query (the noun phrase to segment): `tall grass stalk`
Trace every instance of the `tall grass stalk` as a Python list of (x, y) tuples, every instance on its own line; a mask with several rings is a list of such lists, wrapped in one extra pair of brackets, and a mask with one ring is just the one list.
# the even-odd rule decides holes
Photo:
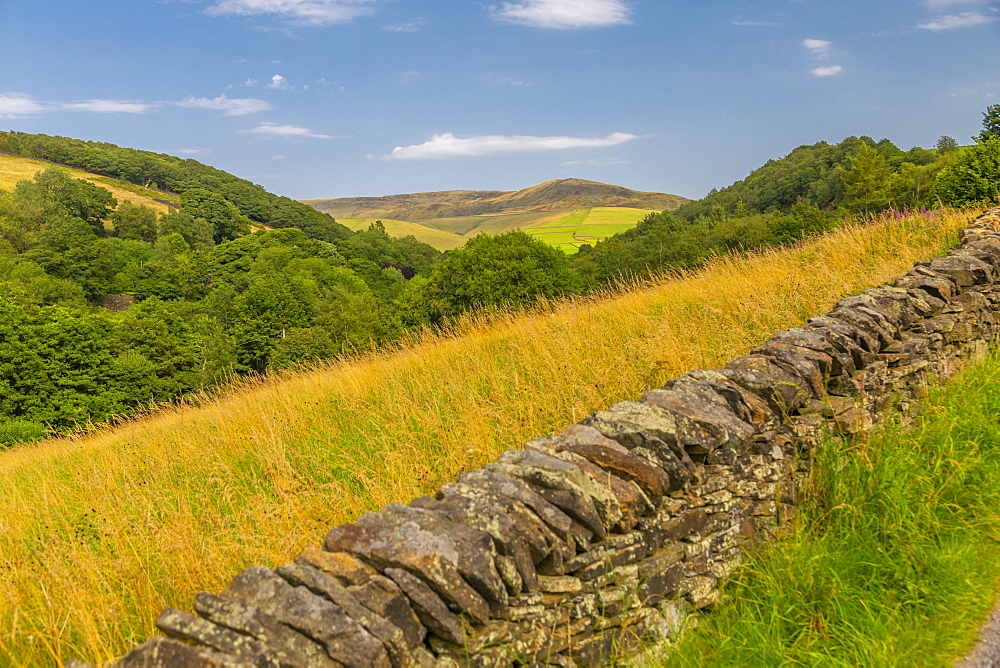
[(836, 299), (882, 282), (954, 244), (957, 232), (972, 214), (956, 212), (847, 227), (801, 246), (714, 260), (703, 270), (620, 290), (612, 294), (551, 304), (533, 314), (494, 314), (466, 320), (446, 335), (423, 334), (398, 350), (346, 361), (306, 373), (265, 379), (234, 389), (200, 406), (167, 408), (147, 417), (79, 437), (44, 442), (0, 453), (0, 665), (52, 664), (74, 657), (99, 662), (118, 656), (154, 632), (153, 621), (165, 605), (188, 608), (198, 590), (217, 591), (239, 570), (252, 564), (277, 565), (308, 544), (319, 543), (327, 529), (387, 503), (426, 494), (461, 471), (479, 465), (527, 439), (558, 430), (615, 401), (630, 398), (689, 369), (718, 365), (812, 314), (828, 310)]
[(1000, 587), (1000, 393), (1000, 356), (995, 355), (945, 388), (934, 392), (919, 427), (909, 432), (896, 427), (874, 435), (868, 442), (849, 445), (830, 443), (815, 459), (814, 486), (803, 508), (802, 523), (789, 539), (766, 547), (741, 570), (726, 589), (727, 600), (686, 635), (678, 651), (659, 660), (668, 666), (948, 666), (971, 647)]

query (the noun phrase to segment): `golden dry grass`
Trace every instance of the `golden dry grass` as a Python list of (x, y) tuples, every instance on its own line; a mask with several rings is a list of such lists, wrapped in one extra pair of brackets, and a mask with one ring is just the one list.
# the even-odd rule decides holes
[[(11, 190), (20, 181), (33, 178), (37, 172), (42, 171), (52, 166), (51, 163), (24, 157), (4, 154), (0, 154), (0, 190)], [(128, 201), (138, 205), (145, 205), (160, 213), (166, 213), (172, 210), (167, 205), (157, 201), (151, 197), (136, 193), (114, 184), (115, 180), (107, 177), (102, 177), (81, 170), (63, 167), (74, 178), (87, 180), (110, 191), (119, 202)]]
[(305, 545), (319, 543), (327, 529), (387, 503), (426, 494), (462, 470), (476, 466), (534, 436), (556, 431), (615, 401), (632, 397), (689, 369), (715, 366), (812, 314), (827, 311), (836, 299), (883, 282), (955, 243), (955, 234), (972, 216), (959, 213), (934, 218), (916, 217), (844, 229), (798, 248), (777, 250), (745, 258), (719, 258), (703, 270), (598, 298), (571, 300), (540, 313), (504, 315), (466, 322), (449, 336), (424, 335), (400, 350), (238, 388), (199, 407), (172, 408), (122, 426), (0, 453), (0, 665), (45, 665), (76, 658), (99, 662), (119, 656), (154, 632), (153, 621), (166, 604), (188, 610), (197, 591), (218, 591), (238, 570), (253, 564), (275, 565), (291, 558)]

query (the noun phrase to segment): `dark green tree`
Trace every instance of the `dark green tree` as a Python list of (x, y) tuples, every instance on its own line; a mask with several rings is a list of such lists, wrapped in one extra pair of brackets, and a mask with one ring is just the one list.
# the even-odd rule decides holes
[(942, 135), (938, 140), (935, 146), (941, 153), (949, 153), (958, 149), (958, 143), (953, 137)]
[(888, 210), (892, 202), (892, 182), (893, 172), (879, 151), (866, 144), (861, 146), (851, 161), (849, 168), (843, 171), (842, 178), (844, 189), (844, 206), (849, 212), (871, 214)]
[(83, 180), (71, 177), (65, 170), (51, 167), (35, 175), (33, 180), (20, 182), (15, 186), (14, 197), (30, 200), (57, 204), (67, 215), (81, 219), (93, 228), (96, 233), (103, 234), (104, 224), (115, 210), (117, 201), (108, 190)]
[(996, 205), (1000, 196), (1000, 137), (992, 139), (979, 140), (976, 145), (965, 149), (954, 164), (941, 170), (935, 179), (931, 195), (945, 205), (959, 207), (975, 206), (985, 204)]
[(223, 196), (209, 190), (201, 188), (193, 188), (184, 192), (181, 197), (182, 204), (180, 211), (187, 214), (196, 219), (201, 218), (205, 220), (212, 226), (214, 242), (220, 243), (249, 233), (250, 220), (240, 212), (238, 208)]
[(42, 233), (36, 246), (26, 253), (25, 257), (41, 266), (52, 276), (73, 281), (80, 285), (89, 298), (108, 293), (113, 276), (111, 260), (105, 240), (99, 239), (92, 228), (79, 218), (74, 217), (55, 220), (51, 226)]
[(286, 337), (289, 330), (311, 326), (315, 310), (300, 286), (279, 275), (260, 277), (254, 280), (246, 290), (234, 298), (231, 306), (232, 330), (237, 346), (237, 361), (245, 368), (261, 372), (267, 369), (270, 355), (280, 340)]
[(978, 136), (978, 141), (985, 141), (991, 139), (1000, 139), (1000, 104), (995, 104), (988, 107), (983, 114), (983, 129)]
[(147, 400), (168, 401), (174, 397), (197, 388), (200, 381), (201, 345), (198, 337), (176, 306), (152, 297), (126, 310), (118, 328), (118, 337), (123, 349), (134, 355), (140, 355), (149, 362), (150, 374), (144, 379), (148, 393)]
[(168, 236), (172, 234), (178, 234), (182, 236), (192, 250), (207, 250), (215, 246), (214, 235), (214, 227), (204, 218), (196, 218), (186, 211), (176, 211), (160, 216), (158, 236)]
[(126, 239), (149, 242), (155, 242), (157, 235), (157, 213), (145, 205), (137, 205), (124, 200), (110, 218), (116, 236), (122, 239)]
[(482, 234), (473, 238), (462, 247), (451, 252), (432, 272), (428, 286), (428, 294), (435, 312), (440, 316), (453, 316), (467, 309), (485, 306), (527, 307), (536, 303), (539, 297), (554, 297), (578, 291), (582, 286), (582, 279), (572, 267), (563, 252), (536, 239), (521, 231), (514, 231), (494, 236)]

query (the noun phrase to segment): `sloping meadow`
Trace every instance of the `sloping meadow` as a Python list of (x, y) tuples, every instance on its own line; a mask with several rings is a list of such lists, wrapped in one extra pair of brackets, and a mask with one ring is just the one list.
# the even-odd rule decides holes
[(534, 314), (498, 314), (471, 319), (445, 335), (425, 335), (400, 349), (293, 376), (267, 379), (196, 406), (170, 408), (115, 428), (0, 453), (0, 664), (22, 665), (79, 659), (107, 662), (154, 633), (154, 621), (164, 606), (187, 607), (198, 591), (217, 591), (241, 569), (256, 564), (275, 566), (309, 544), (318, 544), (329, 527), (356, 519), (364, 511), (417, 497), (527, 439), (556, 431), (616, 401), (631, 398), (692, 368), (711, 367), (742, 354), (778, 331), (828, 309), (837, 299), (883, 282), (955, 244), (955, 233), (973, 217), (968, 212), (932, 212), (847, 227), (813, 242), (742, 258), (718, 258), (702, 270), (594, 298), (544, 305)]

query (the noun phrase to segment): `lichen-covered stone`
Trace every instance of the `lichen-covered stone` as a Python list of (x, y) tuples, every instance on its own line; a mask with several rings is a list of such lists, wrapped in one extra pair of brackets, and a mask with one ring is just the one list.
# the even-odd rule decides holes
[(274, 616), (257, 608), (206, 593), (201, 593), (196, 596), (194, 607), (199, 615), (216, 624), (251, 637), (264, 645), (284, 664), (312, 668), (325, 668), (339, 665), (318, 642), (282, 623)]
[(362, 585), (366, 583), (378, 574), (376, 570), (348, 553), (325, 551), (311, 546), (305, 548), (295, 559), (296, 563), (308, 565), (318, 569), (335, 578), (344, 585)]
[(324, 549), (333, 552), (350, 552), (383, 569), (390, 568), (401, 568), (420, 575), (456, 612), (466, 612), (481, 623), (489, 619), (489, 603), (461, 575), (458, 568), (459, 559), (458, 544), (450, 535), (428, 532), (414, 521), (403, 518), (397, 513), (366, 513), (354, 524), (343, 525), (330, 530), (324, 541)]
[(348, 616), (359, 624), (384, 645), (394, 666), (410, 666), (412, 662), (404, 633), (401, 629), (364, 606), (349, 590), (342, 586), (332, 577), (312, 567), (299, 564), (283, 564), (276, 569), (276, 573), (292, 585), (305, 587), (316, 594), (322, 596), (344, 610)]
[(436, 593), (419, 578), (402, 569), (387, 568), (384, 573), (400, 588), (410, 601), (413, 608), (420, 620), (429, 631), (452, 643), (459, 644), (464, 643), (464, 632), (462, 623), (458, 616), (449, 611), (448, 607)]
[(205, 648), (198, 648), (175, 640), (157, 636), (137, 647), (112, 665), (116, 668), (228, 668), (232, 667), (249, 668), (255, 664), (217, 653)]
[(236, 576), (220, 594), (221, 598), (261, 610), (285, 625), (320, 644), (332, 659), (345, 666), (370, 667), (391, 665), (385, 647), (356, 621), (350, 618), (342, 608), (302, 587), (294, 587), (270, 570), (259, 566), (246, 569)]
[(654, 498), (660, 497), (670, 490), (673, 484), (671, 479), (663, 469), (643, 458), (634, 455), (616, 443), (616, 447), (594, 443), (562, 444), (559, 449), (576, 454), (624, 479), (634, 481), (647, 494)]
[(281, 663), (277, 655), (270, 651), (266, 645), (251, 637), (231, 630), (177, 609), (167, 607), (156, 620), (156, 627), (166, 635), (181, 640), (191, 642), (230, 657), (235, 660), (258, 666), (280, 667)]

